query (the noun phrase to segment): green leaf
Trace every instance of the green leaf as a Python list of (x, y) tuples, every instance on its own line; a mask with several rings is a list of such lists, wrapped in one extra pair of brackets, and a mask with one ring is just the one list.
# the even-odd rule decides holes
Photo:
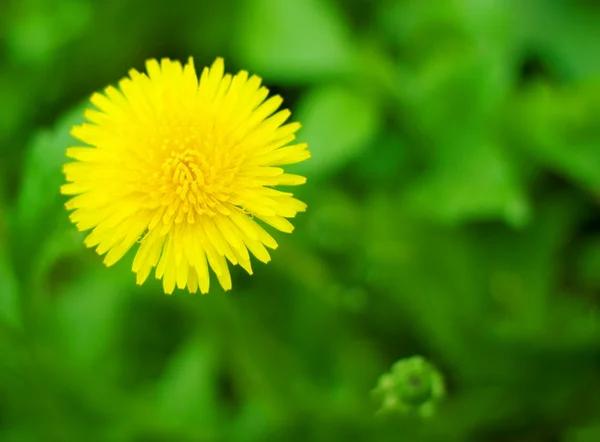
[(595, 289), (600, 287), (600, 236), (597, 235), (592, 237), (586, 236), (580, 247), (576, 262), (577, 266), (575, 274), (579, 283), (585, 287), (590, 287)]
[[(64, 241), (67, 216), (60, 193), (60, 186), (64, 180), (61, 169), (66, 160), (65, 149), (74, 142), (69, 133), (73, 125), (82, 121), (84, 113), (79, 109), (75, 109), (58, 122), (54, 129), (40, 131), (33, 138), (25, 155), (21, 183), (14, 208), (11, 214), (11, 238), (19, 239), (12, 244), (12, 256), (14, 268), (26, 291), (34, 287), (39, 288), (49, 270), (56, 261), (81, 249), (81, 243), (77, 244), (71, 239), (78, 234), (74, 231), (65, 233), (69, 241)], [(63, 234), (62, 240), (56, 230), (61, 230)]]
[(50, 130), (42, 130), (34, 136), (25, 154), (20, 191), (17, 198), (13, 229), (15, 236), (19, 238), (18, 259), (19, 266), (27, 266), (40, 249), (40, 245), (52, 234), (58, 222), (65, 222), (67, 218), (65, 209), (62, 203), (64, 199), (60, 193), (60, 187), (64, 179), (61, 169), (67, 159), (65, 155), (66, 148), (74, 144), (74, 140), (70, 134), (71, 127), (84, 121), (82, 107), (77, 107), (68, 113)]
[(503, 230), (491, 231), (476, 237), (483, 246), (480, 262), (489, 265), (489, 290), (499, 310), (503, 311), (508, 328), (522, 327), (521, 336), (531, 333), (535, 337), (538, 331), (561, 335), (552, 337), (555, 343), (566, 338), (564, 331), (558, 332), (556, 323), (552, 322), (552, 327), (548, 327), (548, 316), (561, 300), (555, 298), (561, 275), (561, 268), (558, 260), (566, 246), (572, 240), (574, 232), (582, 216), (582, 203), (569, 192), (555, 193), (538, 202), (536, 215), (531, 224), (518, 232)]
[[(600, 58), (597, 51), (600, 44), (600, 34), (598, 25), (600, 18), (600, 11), (595, 3), (590, 1), (560, 1), (532, 0), (528, 2), (515, 2), (514, 29), (518, 30), (521, 39), (536, 50), (544, 59), (558, 74), (572, 80), (589, 80), (597, 77), (600, 72)], [(560, 30), (559, 33), (549, 32), (550, 29)]]
[(354, 250), (358, 235), (362, 229), (362, 225), (360, 217), (361, 211), (357, 203), (347, 196), (347, 194), (336, 190), (323, 189), (319, 197), (314, 199), (308, 219), (308, 227), (307, 231), (316, 246), (323, 249), (340, 252)]
[(9, 23), (7, 31), (7, 46), (10, 56), (19, 62), (33, 65), (46, 64), (51, 61), (53, 56), (61, 46), (79, 36), (89, 25), (92, 15), (92, 5), (86, 1), (68, 0), (62, 0), (58, 2), (35, 2), (31, 5), (26, 3), (19, 4), (14, 17)]
[[(17, 327), (21, 325), (20, 312), (19, 285), (6, 249), (6, 245), (3, 241), (2, 233), (0, 230), (0, 321), (8, 325)], [(2, 220), (0, 211), (0, 229), (2, 229)]]
[(115, 343), (115, 339), (123, 303), (127, 301), (131, 282), (124, 272), (117, 273), (114, 268), (107, 269), (100, 265), (84, 272), (78, 277), (72, 278), (57, 298), (55, 314), (64, 337), (69, 361), (76, 366), (89, 368), (100, 362), (112, 348)]
[(414, 217), (411, 212), (407, 212), (393, 199), (379, 194), (364, 202), (364, 223), (362, 239), (365, 256), (364, 267), (365, 277), (368, 284), (379, 288), (380, 293), (376, 302), (384, 306), (380, 321), (387, 322), (391, 311), (396, 312), (389, 324), (390, 330), (397, 330), (402, 327), (410, 327), (417, 333), (422, 334), (421, 338), (429, 350), (443, 352), (445, 358), (461, 360), (469, 350), (467, 342), (460, 336), (464, 331), (462, 323), (474, 324), (483, 323), (482, 313), (485, 301), (481, 289), (480, 280), (475, 276), (481, 273), (481, 267), (468, 236), (457, 230), (443, 229)]
[(20, 326), (20, 319), (19, 290), (18, 281), (15, 274), (13, 264), (10, 260), (9, 244), (8, 219), (8, 215), (5, 206), (5, 193), (4, 182), (0, 179), (0, 321), (12, 326)]
[(431, 171), (409, 191), (407, 198), (408, 203), (413, 210), (434, 220), (452, 224), (474, 219), (503, 219), (514, 226), (521, 226), (528, 221), (530, 214), (529, 202), (510, 157), (497, 144), (477, 137), (465, 138), (454, 143), (448, 155), (440, 155)]
[[(14, 155), (14, 147), (7, 140), (14, 136), (17, 128), (21, 126), (29, 109), (32, 98), (32, 96), (23, 79), (17, 72), (12, 72), (7, 69), (5, 70), (0, 70), (0, 96), (2, 97), (3, 105), (0, 109), (0, 152), (3, 156), (1, 161), (4, 162), (5, 155), (10, 158), (10, 155)], [(1, 167), (6, 166), (3, 163)]]
[(565, 442), (595, 442), (600, 440), (600, 425), (596, 424), (591, 424), (591, 425), (574, 428), (568, 431), (565, 437)]
[(347, 88), (336, 86), (330, 86), (313, 90), (306, 95), (299, 105), (296, 119), (304, 125), (298, 137), (302, 140), (308, 142), (312, 157), (307, 161), (292, 168), (299, 173), (306, 173), (312, 177), (328, 175), (337, 171), (363, 151), (378, 132), (380, 125), (380, 110), (377, 103), (371, 98)]
[(61, 262), (64, 267), (64, 261), (73, 258), (85, 250), (84, 241), (85, 235), (77, 230), (74, 226), (65, 220), (64, 227), (54, 229), (43, 242), (41, 242), (35, 258), (31, 260), (32, 268), (30, 269), (29, 276), (39, 287), (48, 284), (52, 285), (54, 281), (51, 281), (52, 277), (52, 271), (55, 264)]
[(518, 139), (517, 145), (544, 165), (573, 180), (595, 193), (600, 192), (600, 82), (597, 81), (559, 89), (546, 84), (537, 84), (520, 97), (511, 111), (512, 126)]
[(238, 55), (244, 66), (268, 78), (288, 82), (298, 82), (313, 81), (324, 76), (337, 75), (352, 68), (352, 49), (349, 39), (350, 32), (341, 16), (329, 1), (317, 0), (287, 0), (283, 1), (255, 0), (246, 3), (246, 10), (240, 14), (242, 21), (239, 25), (236, 40)]
[(178, 425), (192, 425), (202, 427), (204, 431), (210, 430), (211, 426), (216, 432), (217, 424), (218, 408), (214, 407), (217, 400), (217, 377), (218, 373), (216, 368), (215, 353), (211, 345), (199, 340), (193, 340), (181, 348), (172, 358), (162, 379), (157, 386), (158, 401), (163, 411), (168, 417), (169, 421)]
[(445, 50), (439, 49), (416, 67), (413, 73), (404, 84), (403, 105), (407, 107), (407, 117), (418, 134), (422, 137), (437, 150), (451, 147), (448, 142), (448, 137), (462, 137), (474, 131), (491, 131), (506, 99), (511, 86), (510, 60), (501, 53), (496, 53), (497, 47), (481, 48), (470, 42), (462, 42)]

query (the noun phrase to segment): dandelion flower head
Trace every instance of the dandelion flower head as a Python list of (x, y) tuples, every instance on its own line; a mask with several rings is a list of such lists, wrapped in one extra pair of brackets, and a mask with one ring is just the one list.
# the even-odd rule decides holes
[(275, 186), (294, 186), (306, 183), (304, 177), (284, 172), (282, 166), (305, 161), (310, 155), (306, 143), (292, 144), (300, 123), (286, 123), (290, 115), (289, 110), (278, 110), (283, 102), (280, 96), (270, 97), (260, 78), (241, 71), (235, 75), (225, 74), (223, 60), (219, 58), (197, 78), (192, 58), (185, 65), (168, 59), (146, 61), (146, 74), (133, 70), (114, 87), (110, 86), (101, 93), (92, 94), (91, 102), (95, 108), (85, 111), (86, 122), (72, 129), (72, 135), (84, 145), (67, 148), (67, 156), (74, 160), (63, 167), (67, 183), (61, 187), (62, 193), (71, 196), (65, 207), (71, 211), (70, 218), (80, 231), (91, 231), (84, 241), (87, 247), (95, 247), (107, 266), (113, 265), (133, 247), (137, 247), (132, 268), (138, 284), (142, 284), (154, 269), (155, 276), (162, 281), (165, 293), (172, 293), (176, 287), (193, 292), (208, 293), (211, 268), (224, 290), (231, 290), (232, 283), (227, 261), (252, 273), (250, 253), (266, 264), (270, 259), (268, 249), (276, 249), (277, 243), (261, 224), (289, 233), (294, 229), (288, 219), (305, 210), (307, 205)]

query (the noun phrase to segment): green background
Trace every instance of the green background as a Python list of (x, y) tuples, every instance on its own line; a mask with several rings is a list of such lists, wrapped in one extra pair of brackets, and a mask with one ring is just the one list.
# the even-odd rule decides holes
[[(282, 441), (599, 442), (600, 438), (600, 3), (588, 0), (256, 0), (182, 1), (0, 0), (0, 442), (107, 441), (111, 442)], [(214, 278), (210, 295), (163, 294), (158, 280), (136, 287), (130, 255), (108, 270), (70, 223), (59, 192), (70, 126), (82, 120), (82, 105), (92, 92), (117, 82), (131, 68), (143, 69), (146, 58), (169, 57), (185, 61), (192, 54), (199, 68), (224, 55), (228, 72), (246, 69), (261, 76), (303, 125), (299, 138), (310, 143), (313, 158), (292, 169), (309, 177), (297, 194), (310, 208), (296, 219), (293, 235), (274, 234), (280, 246), (267, 266), (256, 262), (254, 277), (233, 268), (233, 292), (222, 293)], [(399, 415), (380, 418), (371, 391), (396, 360), (415, 354), (425, 355), (445, 376), (449, 393), (429, 420)]]

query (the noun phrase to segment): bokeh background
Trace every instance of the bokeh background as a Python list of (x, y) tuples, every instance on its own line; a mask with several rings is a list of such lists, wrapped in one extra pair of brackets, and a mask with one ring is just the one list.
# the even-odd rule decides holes
[[(483, 442), (599, 442), (600, 438), (600, 3), (590, 0), (247, 0), (185, 1), (0, 0), (0, 442), (400, 441)], [(310, 142), (313, 158), (295, 169), (309, 180), (296, 194), (310, 205), (292, 235), (274, 234), (280, 245), (268, 266), (256, 262), (254, 277), (234, 267), (234, 291), (223, 293), (214, 281), (210, 295), (163, 294), (157, 280), (137, 288), (129, 256), (108, 270), (69, 222), (59, 191), (65, 148), (72, 143), (69, 133), (91, 93), (117, 81), (131, 68), (143, 69), (146, 58), (169, 57), (184, 60), (193, 55), (198, 69), (224, 55), (228, 72), (246, 69), (261, 76), (304, 126), (298, 138)], [(395, 361), (422, 353), (443, 373), (449, 391), (432, 418), (425, 419), (399, 414), (378, 418), (371, 391)]]

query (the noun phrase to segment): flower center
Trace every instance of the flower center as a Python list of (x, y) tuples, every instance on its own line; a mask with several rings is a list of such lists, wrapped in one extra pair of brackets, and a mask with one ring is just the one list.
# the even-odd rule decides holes
[(208, 214), (213, 216), (216, 205), (227, 200), (224, 183), (220, 182), (215, 166), (210, 166), (197, 150), (187, 149), (180, 153), (173, 152), (163, 163), (164, 182), (163, 188), (164, 202), (168, 206), (167, 213), (174, 217), (175, 223), (182, 223), (186, 218), (189, 223), (194, 223), (196, 215)]
[(195, 131), (190, 130), (191, 137), (170, 139), (165, 137), (160, 150), (163, 158), (159, 163), (161, 170), (155, 174), (159, 176), (158, 202), (160, 206), (165, 207), (165, 222), (172, 221), (178, 224), (183, 222), (194, 223), (198, 216), (204, 215), (213, 216), (219, 211), (227, 211), (222, 205), (230, 199), (234, 187), (236, 174), (239, 169), (241, 158), (234, 158), (229, 152), (228, 146), (213, 133), (200, 140), (195, 136)]

